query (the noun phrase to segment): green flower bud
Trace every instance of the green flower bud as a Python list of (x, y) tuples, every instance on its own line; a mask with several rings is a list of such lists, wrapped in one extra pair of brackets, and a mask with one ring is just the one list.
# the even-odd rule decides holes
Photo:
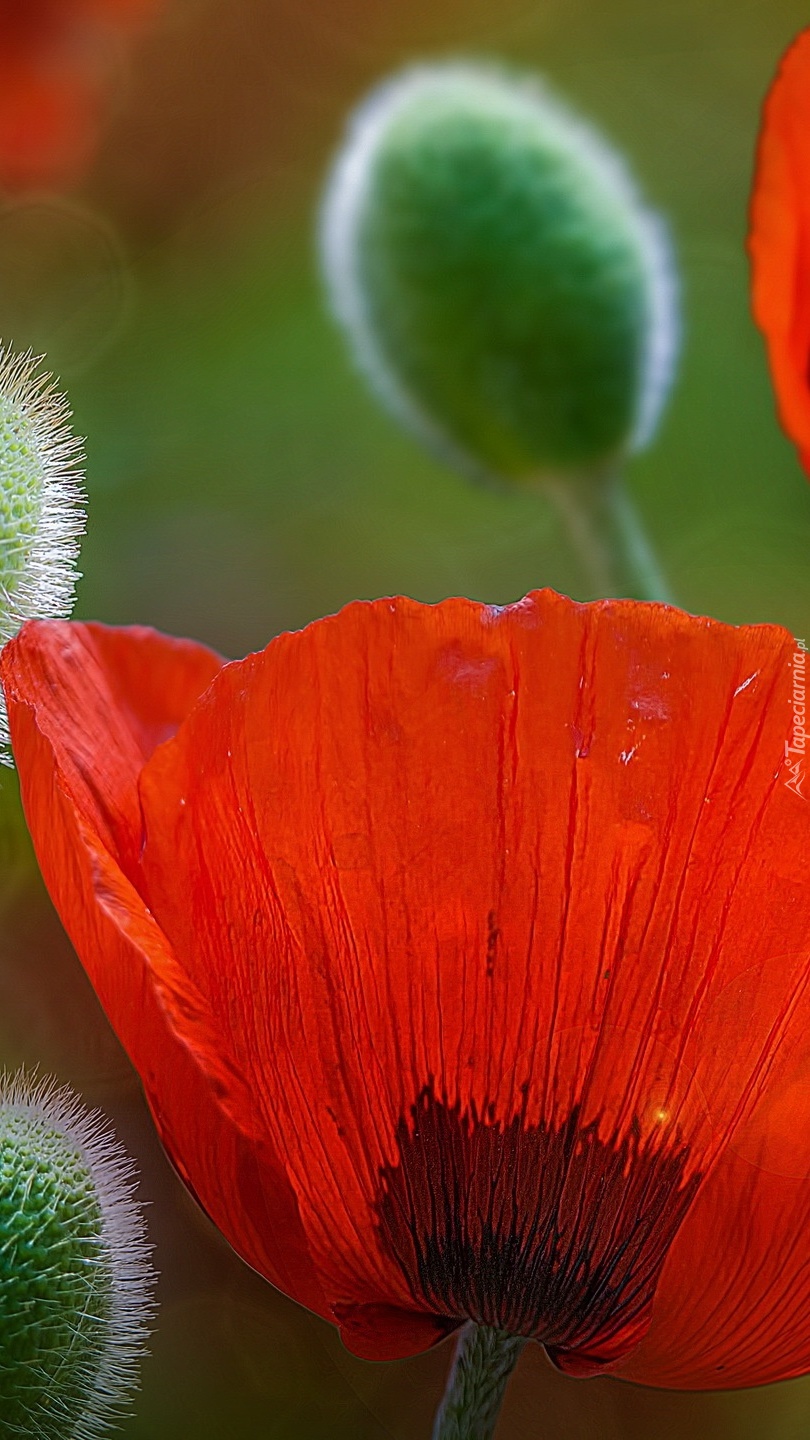
[(432, 448), (468, 472), (522, 478), (597, 473), (650, 439), (672, 376), (677, 340), (675, 283), (666, 232), (660, 219), (644, 205), (620, 157), (539, 84), (468, 64), (414, 68), (382, 86), (358, 109), (329, 181), (322, 216), (322, 257), (332, 304), (368, 377), (384, 402)]
[[(0, 647), (13, 637), (27, 618), (67, 617), (73, 608), (79, 539), (84, 527), (84, 498), (81, 472), (82, 446), (69, 429), (70, 409), (48, 374), (37, 374), (39, 362), (30, 352), (21, 356), (0, 347)], [(11, 763), (6, 709), (0, 695), (0, 763)]]
[(132, 1390), (153, 1309), (153, 1275), (142, 1215), (133, 1198), (133, 1169), (101, 1118), (85, 1113), (69, 1092), (18, 1077), (0, 1084), (0, 1435), (45, 1440), (86, 1440), (106, 1434)]

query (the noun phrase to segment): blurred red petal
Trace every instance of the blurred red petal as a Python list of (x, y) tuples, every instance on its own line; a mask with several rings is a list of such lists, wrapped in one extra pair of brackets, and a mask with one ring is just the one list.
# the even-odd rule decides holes
[(0, 186), (9, 191), (23, 190), (58, 183), (73, 177), (87, 161), (95, 141), (97, 98), (83, 79), (66, 75), (47, 78), (24, 72), (2, 74), (0, 70)]
[(772, 377), (782, 426), (798, 448), (804, 468), (810, 473), (810, 29), (802, 32), (783, 58), (764, 107), (750, 217), (749, 250), (752, 266), (752, 298), (755, 319), (765, 335)]
[(0, 7), (0, 186), (11, 191), (62, 185), (75, 179), (91, 158), (97, 142), (106, 78), (110, 68), (112, 39), (141, 25), (157, 10), (158, 0), (26, 0)]

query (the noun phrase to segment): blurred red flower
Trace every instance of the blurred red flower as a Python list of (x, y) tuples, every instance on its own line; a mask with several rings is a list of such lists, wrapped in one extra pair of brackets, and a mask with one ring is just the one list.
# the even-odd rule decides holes
[(0, 186), (10, 192), (66, 183), (82, 171), (95, 147), (105, 93), (117, 41), (153, 13), (159, 0), (0, 0)]
[(771, 1381), (810, 1370), (810, 808), (802, 794), (801, 735), (794, 704), (805, 660), (784, 630), (728, 627), (662, 606), (610, 600), (583, 606), (545, 591), (500, 610), (458, 599), (430, 608), (405, 599), (356, 604), (231, 665), (200, 646), (139, 629), (29, 622), (0, 661), (26, 812), (46, 882), (108, 1015), (140, 1073), (162, 1138), (179, 1171), (239, 1253), (281, 1289), (339, 1325), (350, 1349), (376, 1359), (418, 1352), (470, 1318), (538, 1339), (568, 1372), (605, 1370), (653, 1385), (718, 1388)]
[(766, 337), (770, 366), (782, 424), (799, 451), (804, 469), (810, 473), (810, 30), (803, 31), (784, 56), (764, 107), (750, 217), (749, 249), (752, 265), (753, 305), (755, 318)]

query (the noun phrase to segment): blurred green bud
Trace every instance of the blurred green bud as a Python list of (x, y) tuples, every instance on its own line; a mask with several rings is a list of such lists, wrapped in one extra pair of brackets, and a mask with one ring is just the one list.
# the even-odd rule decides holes
[(355, 114), (329, 181), (322, 213), (321, 252), (332, 303), (365, 372), (383, 401), (432, 448), (467, 472), (522, 478), (597, 473), (650, 439), (670, 384), (677, 345), (676, 284), (665, 227), (644, 204), (620, 157), (539, 83), (463, 63), (413, 68), (377, 89)]
[(89, 1440), (106, 1434), (130, 1396), (153, 1310), (153, 1275), (142, 1216), (133, 1196), (133, 1169), (102, 1120), (83, 1111), (69, 1092), (18, 1077), (0, 1084), (0, 1435), (45, 1440)]
[[(82, 447), (70, 430), (70, 409), (47, 374), (38, 373), (39, 360), (30, 353), (18, 355), (0, 346), (0, 647), (13, 637), (27, 618), (61, 618), (70, 614), (74, 600), (79, 539), (84, 527), (84, 499), (81, 473)], [(0, 763), (11, 763), (6, 710), (0, 695)]]

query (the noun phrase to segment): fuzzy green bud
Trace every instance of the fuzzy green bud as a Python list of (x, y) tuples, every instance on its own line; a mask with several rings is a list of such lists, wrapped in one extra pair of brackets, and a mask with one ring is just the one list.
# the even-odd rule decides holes
[(658, 419), (671, 378), (676, 348), (677, 308), (668, 241), (661, 220), (644, 205), (620, 157), (540, 84), (472, 65), (448, 64), (410, 70), (376, 90), (356, 113), (328, 184), (322, 216), (322, 256), (332, 304), (368, 377), (384, 402), (434, 449), (470, 473), (520, 478), (597, 473), (647, 441)]
[(0, 1435), (46, 1440), (88, 1440), (105, 1435), (130, 1396), (152, 1313), (153, 1276), (141, 1213), (133, 1198), (132, 1167), (102, 1121), (83, 1111), (70, 1093), (42, 1084), (32, 1086), (20, 1076), (0, 1084)]
[[(82, 447), (70, 430), (70, 409), (48, 374), (38, 373), (39, 360), (30, 353), (19, 355), (0, 347), (0, 647), (13, 637), (27, 618), (65, 618), (73, 609), (79, 539), (84, 527), (84, 498), (81, 473)], [(0, 763), (11, 763), (6, 712), (0, 695)]]

